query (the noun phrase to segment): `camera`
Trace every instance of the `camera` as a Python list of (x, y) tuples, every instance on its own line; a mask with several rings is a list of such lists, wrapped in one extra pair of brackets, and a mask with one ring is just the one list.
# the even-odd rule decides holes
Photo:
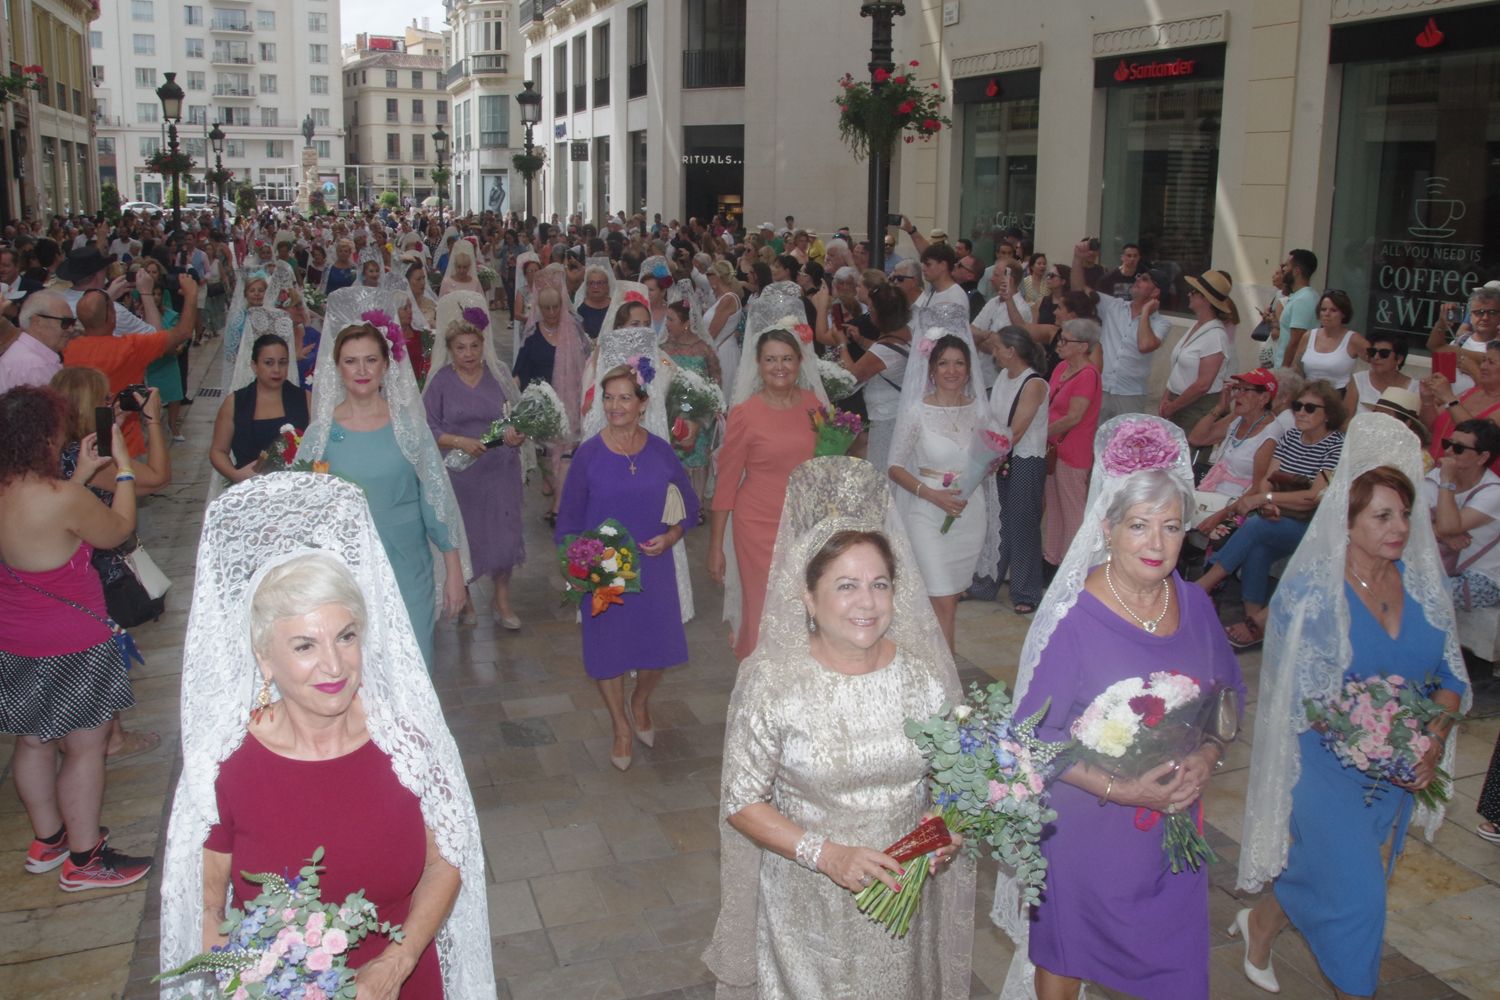
[(117, 393), (116, 398), (121, 410), (127, 412), (140, 412), (150, 392), (150, 387), (143, 384), (135, 384), (124, 387)]
[(902, 224), (902, 215), (898, 213), (891, 213), (887, 215), (886, 225), (899, 228)]

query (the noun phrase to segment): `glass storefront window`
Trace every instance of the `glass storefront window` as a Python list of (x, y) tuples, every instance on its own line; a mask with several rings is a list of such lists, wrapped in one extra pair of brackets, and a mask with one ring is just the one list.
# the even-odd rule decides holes
[(1101, 219), (1101, 265), (1113, 268), (1125, 243), (1137, 242), (1146, 258), (1172, 278), (1173, 288), (1163, 305), (1169, 309), (1185, 308), (1187, 287), (1183, 278), (1210, 268), (1214, 233), (1216, 183), (1223, 83), (1220, 78), (1113, 88), (1108, 93)]
[(1008, 228), (1020, 228), (1029, 240), (1034, 231), (1039, 100), (1030, 98), (1018, 100), (963, 104), (963, 151), (960, 213), (963, 234), (973, 241), (975, 255), (983, 262), (993, 260), (995, 239)]
[(1414, 58), (1344, 64), (1333, 209), (1325, 284), (1348, 290), (1357, 311), (1351, 326), (1365, 332), (1394, 331), (1407, 335), (1412, 350), (1423, 347), (1442, 303), (1464, 300), (1474, 287), (1496, 277), (1500, 248), (1493, 240), (1500, 222), (1500, 49)]

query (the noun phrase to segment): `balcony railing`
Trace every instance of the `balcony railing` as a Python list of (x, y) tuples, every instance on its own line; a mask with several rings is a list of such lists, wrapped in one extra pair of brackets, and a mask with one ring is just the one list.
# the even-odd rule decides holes
[(683, 52), (683, 89), (731, 87), (743, 87), (745, 76), (745, 51), (741, 49), (716, 49), (712, 50), (688, 50)]
[(628, 67), (627, 74), (627, 96), (631, 99), (647, 96), (647, 63), (640, 63)]
[(555, 117), (564, 117), (568, 112), (568, 95), (566, 90), (554, 92), (554, 98), (553, 105)]
[(465, 60), (460, 60), (448, 68), (444, 74), (443, 85), (445, 89), (453, 86), (466, 75), (466, 65)]
[(521, 0), (519, 13), (520, 23), (523, 27), (528, 24), (532, 23), (536, 18), (536, 4), (535, 0)]
[(243, 21), (217, 18), (211, 20), (210, 27), (211, 32), (246, 33), (252, 33), (255, 29), (249, 21)]
[(588, 89), (586, 84), (582, 83), (576, 83), (573, 87), (573, 111), (580, 112), (587, 110), (587, 103)]
[(610, 95), (609, 91), (610, 77), (606, 75), (601, 77), (596, 77), (593, 82), (593, 105), (597, 108), (610, 106)]
[(73, 110), (74, 114), (80, 117), (84, 116), (83, 98), (80, 89), (73, 88), (71, 91)]
[(231, 66), (254, 65), (253, 57), (248, 54), (238, 55), (216, 50), (211, 57), (211, 63), (215, 65), (227, 65)]
[(496, 73), (501, 74), (508, 73), (508, 53), (488, 53), (475, 55), (470, 58), (473, 72), (477, 74), (482, 73)]
[(257, 95), (256, 89), (248, 86), (226, 85), (216, 85), (213, 89), (213, 96), (218, 98), (239, 99), (254, 99)]
[(410, 118), (410, 124), (425, 124), (425, 112), (413, 111)]
[(399, 124), (399, 112), (386, 112), (385, 119), (386, 123), (395, 123)]

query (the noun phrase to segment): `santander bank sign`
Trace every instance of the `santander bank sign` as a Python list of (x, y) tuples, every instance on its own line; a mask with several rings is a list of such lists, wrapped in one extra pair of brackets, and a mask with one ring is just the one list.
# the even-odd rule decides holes
[(1173, 59), (1160, 61), (1138, 62), (1129, 62), (1122, 57), (1112, 75), (1114, 80), (1121, 83), (1140, 80), (1185, 77), (1195, 75), (1198, 59)]

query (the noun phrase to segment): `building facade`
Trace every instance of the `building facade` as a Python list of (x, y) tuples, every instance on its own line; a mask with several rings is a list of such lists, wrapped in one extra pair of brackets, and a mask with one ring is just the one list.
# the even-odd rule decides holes
[(186, 93), (179, 140), (198, 165), (188, 183), (189, 191), (202, 191), (201, 171), (214, 163), (207, 132), (216, 121), (226, 135), (224, 163), (238, 181), (253, 183), (259, 198), (274, 203), (291, 203), (300, 180), (301, 125), (310, 116), (314, 126), (320, 177), (325, 185), (341, 183), (345, 152), (343, 125), (343, 78), (340, 65), (340, 3), (334, 0), (108, 0), (90, 38), (97, 129), (101, 146), (100, 179), (117, 185), (123, 199), (165, 203), (164, 179), (144, 171), (144, 162), (167, 142), (157, 91), (169, 71)]
[(98, 210), (98, 182), (94, 166), (93, 102), (87, 41), (99, 10), (98, 0), (0, 0), (0, 70), (12, 77), (19, 76), (23, 67), (41, 66), (40, 89), (23, 91), (13, 100), (0, 100), (0, 127), (5, 139), (0, 145), (0, 222)]
[(1321, 261), (1313, 286), (1347, 289), (1354, 303), (1356, 330), (1394, 330), (1424, 342), (1440, 303), (1460, 298), (1500, 270), (1500, 60), (1500, 3), (1468, 0), (1091, 0), (1074, 4), (1012, 0), (1002, 19), (974, 0), (910, 12), (897, 22), (897, 52), (914, 52), (952, 98), (954, 129), (935, 144), (903, 147), (892, 203), (918, 222), (972, 238), (984, 259), (998, 230), (1016, 226), (1034, 237), (1035, 246), (1065, 260), (1080, 237), (1100, 235), (1104, 266), (1114, 266), (1123, 242), (1132, 241), (1176, 279), (1180, 308), (1183, 276), (1216, 267), (1232, 273), (1241, 315), (1253, 319), (1271, 298), (1270, 273), (1290, 247), (1311, 248)]
[(516, 96), (522, 89), (524, 40), (518, 29), (519, 4), (514, 0), (445, 0), (448, 18), (446, 87), (454, 108), (451, 197), (458, 212), (524, 212), (524, 183), (513, 168), (512, 156), (523, 148), (523, 136)]
[(837, 135), (836, 80), (845, 72), (863, 73), (869, 58), (869, 22), (859, 17), (856, 3), (814, 3), (792, 0), (522, 0), (520, 19), (526, 38), (527, 74), (544, 98), (537, 142), (547, 147), (548, 162), (541, 179), (537, 217), (647, 212), (682, 218), (720, 214), (740, 218), (781, 220), (788, 213), (828, 231), (841, 224), (860, 225), (864, 214), (866, 167), (853, 161)]
[(403, 37), (357, 34), (355, 45), (346, 49), (342, 70), (344, 82), (343, 120), (345, 125), (348, 166), (345, 171), (345, 195), (366, 205), (386, 191), (395, 192), (404, 204), (416, 204), (437, 193), (430, 172), (438, 165), (433, 134), (437, 128), (450, 129), (449, 99), (444, 84), (443, 35), (412, 26)]

